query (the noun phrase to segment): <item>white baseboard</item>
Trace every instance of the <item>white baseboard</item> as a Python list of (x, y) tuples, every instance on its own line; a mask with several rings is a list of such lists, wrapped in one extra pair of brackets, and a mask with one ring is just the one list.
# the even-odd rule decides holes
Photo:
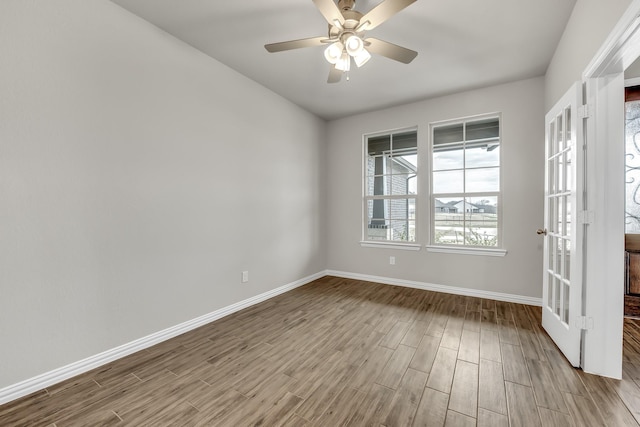
[(0, 405), (4, 404), (55, 384), (144, 349), (209, 323), (233, 313), (309, 283), (326, 275), (326, 271), (322, 271), (288, 284), (212, 312), (199, 317), (130, 342), (90, 357), (53, 370), (10, 386), (0, 389)]
[(338, 271), (331, 270), (327, 270), (326, 275), (334, 276), (344, 278), (374, 282), (385, 284), (445, 293), (475, 297), (495, 300), (537, 306), (542, 306), (542, 299), (538, 298), (473, 289), (413, 281), (376, 276)]
[(446, 293), (484, 298), (516, 303), (538, 306), (542, 305), (541, 298), (530, 297), (450, 286), (376, 276), (330, 270), (325, 270), (272, 290), (255, 296), (180, 324), (141, 338), (98, 354), (7, 387), (0, 390), (0, 405), (14, 400), (91, 370), (98, 367), (197, 328), (238, 311), (309, 283), (327, 275), (358, 280)]

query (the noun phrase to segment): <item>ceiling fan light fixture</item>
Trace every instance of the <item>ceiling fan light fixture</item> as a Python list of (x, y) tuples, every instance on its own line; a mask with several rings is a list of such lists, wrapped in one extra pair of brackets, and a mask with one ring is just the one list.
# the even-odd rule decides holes
[(342, 55), (335, 65), (335, 68), (341, 71), (346, 72), (350, 70), (350, 66), (351, 58), (348, 54), (347, 52), (343, 52)]
[(354, 62), (356, 63), (357, 67), (360, 67), (367, 63), (371, 58), (371, 54), (365, 49), (362, 49), (362, 51), (354, 57)]
[(325, 58), (328, 62), (332, 64), (336, 64), (340, 60), (343, 53), (344, 46), (339, 42), (335, 42), (327, 47), (324, 52)]
[(346, 45), (346, 49), (349, 55), (354, 57), (359, 54), (364, 50), (364, 43), (362, 39), (356, 35), (352, 35), (347, 38), (345, 45)]

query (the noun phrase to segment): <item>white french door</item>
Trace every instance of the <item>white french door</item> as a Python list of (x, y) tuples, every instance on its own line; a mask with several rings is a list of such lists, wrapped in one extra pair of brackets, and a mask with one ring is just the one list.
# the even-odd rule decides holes
[(544, 265), (542, 325), (572, 365), (578, 367), (581, 363), (582, 301), (582, 263), (583, 221), (576, 220), (583, 212), (583, 178), (582, 170), (584, 161), (582, 120), (578, 113), (582, 98), (582, 86), (577, 82), (547, 114), (545, 120), (546, 129), (545, 170), (545, 228), (537, 231), (544, 236)]

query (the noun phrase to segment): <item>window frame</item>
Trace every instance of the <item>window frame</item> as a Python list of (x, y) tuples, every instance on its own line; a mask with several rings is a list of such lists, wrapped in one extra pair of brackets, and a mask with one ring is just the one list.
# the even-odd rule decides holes
[[(426, 249), (430, 252), (453, 253), (475, 255), (502, 256), (507, 255), (504, 246), (503, 223), (503, 193), (504, 189), (503, 182), (503, 147), (502, 128), (503, 124), (501, 112), (490, 113), (434, 122), (429, 123), (429, 136), (427, 165), (429, 181), (428, 186), (429, 192), (426, 203), (429, 216), (429, 223)], [(461, 169), (463, 177), (463, 192), (440, 193), (434, 194), (434, 163), (433, 159), (434, 149), (434, 133), (436, 129), (447, 126), (462, 125), (466, 131), (466, 125), (475, 121), (498, 119), (498, 139), (500, 146), (498, 161), (499, 178), (498, 191), (475, 192), (467, 192), (465, 171), (470, 170), (464, 162)], [(435, 198), (460, 198), (464, 200), (474, 197), (486, 197), (496, 197), (497, 205), (497, 223), (496, 227), (497, 239), (497, 246), (488, 246), (476, 245), (435, 243), (435, 237), (436, 218), (435, 211)], [(463, 144), (467, 144), (466, 133), (463, 131)]]
[[(421, 202), (421, 192), (420, 190), (423, 185), (421, 181), (421, 163), (419, 151), (419, 131), (418, 126), (411, 126), (363, 134), (361, 147), (362, 147), (361, 159), (362, 171), (361, 175), (362, 191), (361, 205), (362, 213), (362, 231), (360, 245), (363, 247), (377, 247), (416, 251), (420, 250), (422, 245), (419, 241), (421, 225), (420, 226), (419, 214)], [(415, 175), (416, 183), (416, 193), (412, 194), (396, 195), (392, 194), (386, 195), (367, 195), (368, 181), (368, 143), (369, 139), (389, 135), (393, 141), (393, 135), (410, 132), (416, 132), (416, 171)], [(377, 240), (369, 239), (369, 235), (368, 200), (385, 200), (402, 199), (415, 199), (415, 205), (414, 222), (415, 230), (415, 241), (387, 240)], [(390, 153), (393, 154), (393, 148)]]

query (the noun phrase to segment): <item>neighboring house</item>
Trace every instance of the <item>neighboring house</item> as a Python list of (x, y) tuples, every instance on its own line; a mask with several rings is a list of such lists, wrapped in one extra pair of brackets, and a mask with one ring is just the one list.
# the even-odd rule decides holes
[(460, 213), (464, 212), (471, 213), (480, 213), (497, 214), (497, 207), (486, 202), (477, 204), (469, 203), (465, 204), (463, 200), (455, 201), (444, 203), (438, 199), (435, 199), (435, 213)]
[(438, 199), (435, 199), (435, 213), (458, 213), (460, 208), (457, 206), (463, 203), (460, 201), (455, 201), (444, 203)]
[[(415, 179), (416, 167), (401, 157), (385, 157), (380, 158), (381, 162), (368, 162), (368, 175), (380, 175), (370, 182), (369, 193), (376, 195), (387, 194), (385, 186), (391, 185), (395, 194), (411, 194), (411, 181)], [(392, 203), (388, 200), (373, 200), (373, 217), (369, 218), (369, 228), (384, 230), (380, 232), (380, 238), (384, 240), (397, 238), (413, 231), (413, 224), (409, 220), (415, 219), (415, 207), (406, 203)], [(391, 171), (379, 166), (386, 164), (389, 160)]]

